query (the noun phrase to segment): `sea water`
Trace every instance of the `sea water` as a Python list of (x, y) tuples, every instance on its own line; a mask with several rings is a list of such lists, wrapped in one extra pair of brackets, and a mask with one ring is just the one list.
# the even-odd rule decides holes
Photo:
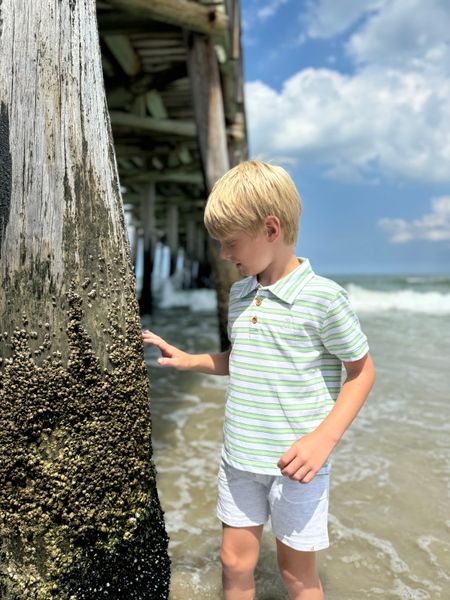
[[(333, 277), (347, 289), (368, 339), (377, 370), (377, 382), (364, 408), (335, 451), (331, 480), (329, 531), (331, 546), (318, 554), (318, 562), (327, 600), (359, 600), (374, 599), (433, 600), (450, 599), (450, 277), (410, 277)], [(224, 401), (227, 378), (169, 370), (156, 365), (157, 352), (147, 346), (146, 355), (151, 381), (154, 456), (158, 472), (158, 487), (169, 534), (172, 563), (171, 600), (212, 600), (221, 598), (219, 554), (221, 526), (215, 516), (216, 478), (221, 447)], [(167, 285), (162, 302), (167, 307), (142, 323), (173, 344), (191, 352), (219, 351), (214, 292), (206, 290), (180, 294)], [(279, 600), (288, 598), (277, 573), (274, 541), (268, 525), (264, 532), (260, 559), (256, 574), (257, 600)]]

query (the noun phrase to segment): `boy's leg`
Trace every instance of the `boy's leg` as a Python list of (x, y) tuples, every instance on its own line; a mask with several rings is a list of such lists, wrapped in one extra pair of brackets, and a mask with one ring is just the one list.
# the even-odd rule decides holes
[(289, 600), (323, 600), (324, 596), (316, 565), (316, 553), (313, 551), (306, 552), (293, 549), (284, 544), (277, 539), (277, 556), (279, 569), (288, 591)]
[(223, 536), (220, 556), (223, 570), (223, 587), (225, 600), (253, 600), (255, 595), (254, 571), (259, 557), (260, 543), (263, 529), (263, 525), (244, 527), (233, 527), (223, 524)]
[(324, 597), (316, 566), (316, 552), (329, 546), (327, 526), (328, 516), (328, 500), (329, 478), (327, 473), (317, 475), (309, 484), (301, 484), (286, 477), (277, 477), (273, 485), (269, 496), (271, 511), (272, 529), (277, 539), (277, 552), (279, 569), (289, 593), (289, 600), (323, 600)]

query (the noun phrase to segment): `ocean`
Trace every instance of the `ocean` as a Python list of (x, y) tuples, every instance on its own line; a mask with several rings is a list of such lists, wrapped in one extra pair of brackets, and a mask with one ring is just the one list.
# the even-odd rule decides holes
[[(376, 384), (362, 411), (335, 451), (331, 477), (329, 532), (331, 546), (318, 554), (318, 564), (327, 600), (369, 600), (373, 599), (432, 600), (450, 599), (450, 276), (333, 276), (346, 289), (368, 339), (377, 371)], [(215, 600), (221, 598), (221, 575), (218, 555), (222, 528), (215, 515), (216, 479), (221, 446), (224, 400), (227, 378), (165, 369), (156, 364), (157, 352), (148, 346), (145, 350), (151, 384), (154, 457), (158, 473), (158, 488), (169, 534), (172, 563), (171, 600)], [(143, 327), (151, 329), (171, 343), (189, 352), (219, 351), (214, 291), (176, 291), (168, 280), (159, 294), (160, 307), (152, 317), (143, 319)], [(280, 600), (288, 598), (277, 573), (274, 541), (268, 525), (264, 533), (259, 564), (256, 572), (257, 600)]]

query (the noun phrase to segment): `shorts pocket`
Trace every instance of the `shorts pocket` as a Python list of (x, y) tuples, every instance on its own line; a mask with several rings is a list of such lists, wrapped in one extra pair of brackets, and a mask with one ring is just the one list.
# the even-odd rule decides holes
[(310, 483), (304, 484), (298, 482), (284, 477), (281, 484), (280, 495), (283, 500), (292, 504), (318, 503), (323, 499), (327, 499), (329, 491), (329, 479), (328, 475), (316, 475)]

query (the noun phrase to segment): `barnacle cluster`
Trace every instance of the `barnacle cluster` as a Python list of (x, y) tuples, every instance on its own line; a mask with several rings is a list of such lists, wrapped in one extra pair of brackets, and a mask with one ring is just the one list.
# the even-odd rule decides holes
[[(95, 275), (71, 284), (66, 296), (67, 320), (64, 332), (56, 331), (57, 336), (66, 335), (67, 341), (65, 353), (53, 349), (55, 334), (48, 323), (34, 323), (30, 315), (22, 314), (22, 324), (12, 332), (1, 333), (1, 344), (8, 347), (8, 355), (0, 366), (0, 598), (7, 600), (36, 600), (163, 599), (168, 597), (169, 573), (168, 542), (156, 488), (151, 445), (151, 427), (147, 374), (142, 352), (139, 317), (132, 283), (120, 283), (108, 275), (105, 262), (105, 284), (96, 283)], [(107, 295), (109, 309), (99, 326), (105, 346), (96, 352), (85, 325), (86, 311)]]

